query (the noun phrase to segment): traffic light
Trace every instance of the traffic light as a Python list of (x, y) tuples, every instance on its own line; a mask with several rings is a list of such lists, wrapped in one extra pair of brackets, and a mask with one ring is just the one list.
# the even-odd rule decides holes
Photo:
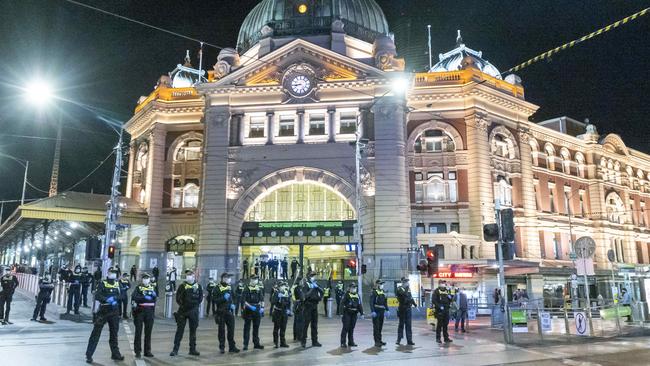
[(438, 260), (437, 249), (438, 248), (434, 247), (433, 248), (429, 248), (426, 252), (427, 268), (427, 274), (429, 277), (433, 277), (434, 275), (438, 273)]
[(361, 274), (366, 274), (367, 270), (367, 266), (366, 264), (362, 264), (361, 269)]
[(484, 240), (487, 241), (495, 241), (499, 240), (499, 228), (498, 224), (494, 223), (495, 224), (485, 224), (483, 228), (483, 232)]
[[(428, 265), (426, 260), (424, 259), (420, 259), (422, 260), (419, 260), (417, 265), (416, 268), (420, 273), (422, 275), (427, 275), (428, 271)], [(422, 245), (420, 246), (421, 250), (421, 254), (425, 257), (429, 249), (429, 245)]]
[(108, 249), (108, 258), (113, 259), (115, 255), (116, 247), (114, 246), (109, 246)]
[(514, 213), (513, 209), (503, 209), (500, 213), (501, 222), (502, 230), (502, 237), (503, 241), (507, 243), (516, 241), (515, 240)]
[(356, 273), (356, 260), (354, 259), (349, 259), (346, 264), (346, 267), (351, 271), (354, 273)]

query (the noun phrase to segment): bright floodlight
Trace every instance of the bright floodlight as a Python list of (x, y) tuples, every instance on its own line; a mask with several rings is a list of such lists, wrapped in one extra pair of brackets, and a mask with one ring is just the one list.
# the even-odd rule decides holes
[(36, 80), (29, 83), (24, 89), (25, 95), (24, 95), (27, 102), (36, 106), (43, 106), (49, 103), (54, 97), (53, 90), (49, 84), (41, 80)]
[(399, 77), (392, 80), (392, 88), (395, 93), (399, 93), (400, 94), (406, 92), (406, 91), (408, 87), (408, 79), (401, 77)]

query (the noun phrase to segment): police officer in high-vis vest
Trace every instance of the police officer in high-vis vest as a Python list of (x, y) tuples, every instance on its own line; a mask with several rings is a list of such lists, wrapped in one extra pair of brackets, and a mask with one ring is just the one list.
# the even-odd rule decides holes
[(448, 326), (450, 314), (450, 307), (454, 296), (447, 287), (446, 281), (440, 280), (438, 289), (435, 289), (432, 295), (432, 301), (435, 310), (437, 323), (436, 326), (436, 339), (437, 343), (442, 343), (441, 334), (444, 338), (444, 342), (449, 343), (453, 341), (449, 337), (448, 330)]
[(48, 321), (45, 317), (46, 308), (51, 299), (51, 295), (54, 288), (54, 283), (53, 283), (49, 274), (46, 274), (43, 278), (39, 280), (39, 290), (38, 294), (36, 298), (36, 305), (31, 320), (36, 321), (38, 316), (40, 316), (39, 321)]
[(132, 305), (132, 314), (135, 327), (134, 352), (137, 358), (141, 358), (142, 344), (142, 334), (143, 326), (145, 331), (144, 344), (144, 357), (153, 357), (151, 350), (151, 335), (154, 322), (155, 308), (156, 301), (158, 296), (151, 282), (151, 277), (148, 273), (143, 273), (141, 283), (135, 287), (131, 297)]
[(294, 285), (290, 288), (291, 295), (291, 299), (293, 303), (293, 313), (294, 317), (293, 326), (293, 340), (298, 341), (302, 339), (302, 329), (304, 325), (303, 305), (302, 298), (302, 279), (299, 275), (295, 281)]
[(303, 306), (304, 322), (301, 334), (301, 345), (304, 349), (306, 346), (307, 332), (308, 328), (311, 328), (311, 338), (312, 346), (321, 348), (322, 344), (318, 342), (318, 314), (317, 309), (318, 305), (322, 299), (323, 294), (323, 290), (321, 289), (316, 281), (316, 272), (312, 272), (307, 276), (308, 280), (303, 287)]
[(212, 298), (211, 300), (215, 307), (214, 311), (215, 321), (218, 326), (218, 334), (220, 353), (225, 353), (226, 330), (227, 334), (229, 353), (237, 353), (240, 351), (236, 346), (234, 338), (235, 317), (234, 315), (237, 305), (233, 293), (231, 285), (232, 281), (232, 275), (228, 273), (222, 273), (220, 283), (216, 284), (212, 291)]
[(382, 332), (385, 315), (388, 313), (387, 298), (384, 292), (384, 281), (380, 280), (377, 280), (370, 296), (370, 308), (373, 326), (373, 336), (375, 344), (375, 347), (380, 347), (387, 344), (382, 341)]
[(254, 349), (264, 349), (264, 346), (260, 344), (259, 333), (259, 328), (264, 311), (264, 298), (263, 287), (258, 284), (259, 279), (258, 276), (254, 275), (250, 277), (249, 285), (244, 290), (242, 297), (243, 306), (242, 315), (245, 321), (243, 332), (243, 337), (244, 345), (243, 350), (247, 350), (250, 338), (251, 324), (252, 326), (253, 339)]
[(340, 305), (344, 294), (345, 294), (344, 285), (342, 281), (338, 281), (338, 282), (335, 288), (335, 296), (337, 307), (336, 313), (337, 315), (341, 315), (341, 309)]
[(74, 314), (78, 315), (80, 314), (79, 309), (81, 302), (81, 290), (82, 272), (81, 266), (77, 265), (75, 268), (73, 273), (68, 277), (67, 281), (68, 293), (66, 314), (70, 314), (70, 313), (74, 308)]
[(323, 290), (323, 300), (324, 316), (327, 317), (327, 305), (331, 295), (332, 286), (331, 285), (331, 280), (329, 280), (326, 287)]
[(99, 282), (95, 293), (94, 326), (90, 336), (86, 352), (86, 363), (93, 363), (92, 357), (96, 349), (104, 324), (108, 323), (109, 331), (109, 344), (111, 351), (111, 359), (120, 361), (124, 359), (119, 350), (118, 341), (119, 319), (119, 305), (120, 287), (117, 280), (118, 272), (116, 268), (111, 267), (108, 272), (106, 280)]
[(289, 315), (291, 314), (291, 296), (288, 290), (288, 284), (284, 281), (280, 281), (277, 290), (271, 295), (271, 304), (272, 308), (271, 313), (272, 320), (274, 325), (273, 330), (273, 337), (275, 348), (281, 347), (286, 348), (290, 346), (286, 342), (286, 329)]
[(129, 273), (123, 273), (121, 279), (119, 280), (120, 290), (121, 315), (122, 315), (124, 319), (128, 319), (128, 311), (127, 313), (128, 305), (128, 291), (131, 287), (131, 283), (129, 279)]
[(203, 291), (201, 285), (197, 283), (194, 272), (190, 270), (185, 272), (186, 276), (186, 280), (178, 287), (176, 294), (176, 301), (179, 306), (178, 311), (174, 313), (175, 318), (177, 325), (174, 341), (173, 349), (169, 356), (177, 356), (186, 324), (189, 320), (189, 329), (190, 333), (189, 338), (189, 354), (195, 356), (201, 355), (196, 348), (196, 332), (199, 322), (199, 307), (203, 298)]
[(355, 347), (358, 345), (354, 342), (354, 331), (359, 313), (363, 316), (363, 309), (359, 295), (357, 293), (357, 286), (355, 283), (351, 283), (341, 302), (343, 314), (342, 317), (342, 323), (343, 325), (341, 333), (341, 348), (346, 348), (346, 346)]
[(412, 318), (411, 307), (417, 306), (410, 291), (409, 279), (402, 276), (401, 285), (396, 288), (396, 296), (399, 303), (397, 313), (399, 319), (398, 326), (398, 335), (396, 343), (399, 345), (404, 334), (404, 332), (406, 333), (407, 345), (411, 346), (415, 345), (412, 339), (412, 328), (411, 324)]
[(211, 312), (211, 310), (213, 314), (215, 312), (213, 300), (213, 292), (217, 284), (214, 278), (213, 277), (209, 277), (208, 282), (206, 286), (206, 290), (207, 294), (206, 299), (206, 303), (205, 312), (207, 318)]

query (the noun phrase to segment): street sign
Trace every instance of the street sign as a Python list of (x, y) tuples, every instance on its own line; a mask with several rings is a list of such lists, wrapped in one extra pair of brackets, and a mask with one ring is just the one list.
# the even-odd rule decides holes
[(582, 336), (588, 336), (589, 334), (589, 326), (587, 318), (585, 312), (574, 312), (574, 317), (576, 334)]
[(548, 332), (552, 331), (552, 323), (551, 314), (548, 312), (541, 312), (540, 315), (541, 323), (541, 327), (543, 332)]
[(579, 258), (591, 258), (595, 254), (596, 244), (592, 238), (587, 236), (583, 236), (578, 239), (575, 243), (576, 253)]
[(472, 321), (476, 320), (477, 312), (476, 308), (471, 308), (469, 309), (468, 310), (468, 320)]
[(619, 300), (619, 290), (617, 286), (611, 286), (612, 296), (614, 304), (618, 304)]
[(586, 275), (591, 276), (595, 275), (593, 259), (589, 258), (578, 258), (575, 264), (577, 272), (578, 275), (582, 276)]

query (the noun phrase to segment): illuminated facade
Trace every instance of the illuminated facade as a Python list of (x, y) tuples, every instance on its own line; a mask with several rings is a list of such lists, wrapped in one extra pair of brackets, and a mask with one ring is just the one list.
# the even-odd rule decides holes
[[(650, 156), (627, 148), (617, 135), (599, 136), (593, 126), (564, 118), (537, 124), (527, 121), (539, 107), (525, 100), (521, 80), (513, 74), (502, 79), (496, 67), (465, 45), (459, 35), (455, 49), (442, 55), (431, 71), (410, 75), (404, 74), (381, 9), (371, 0), (288, 1), (264, 0), (250, 13), (240, 31), (237, 49), (224, 49), (202, 83), (188, 61), (160, 79), (154, 93), (141, 99), (126, 127), (132, 138), (126, 195), (139, 201), (148, 209), (149, 225), (128, 229), (126, 242), (141, 243), (121, 249), (123, 268), (138, 260), (141, 269), (167, 265), (168, 251), (187, 258), (182, 267), (196, 266), (204, 277), (211, 270), (239, 271), (243, 258), (253, 260), (260, 255), (296, 257), (300, 244), (308, 245), (305, 255), (315, 270), (343, 272), (341, 260), (353, 256), (347, 245), (354, 241), (353, 222), (360, 221), (363, 233), (367, 285), (377, 277), (395, 279), (405, 275), (411, 228), (416, 227), (418, 243), (438, 245), (443, 267), (441, 275), (464, 281), (485, 296), (494, 285), (495, 243), (483, 241), (482, 226), (495, 220), (495, 204), (515, 209), (516, 235), (514, 259), (526, 265), (509, 267), (509, 283), (541, 293), (547, 282), (571, 272), (571, 240), (587, 234), (596, 240), (596, 269), (610, 269), (606, 251), (613, 248), (616, 262), (632, 264), (649, 263), (650, 233), (646, 205), (650, 200)], [(365, 142), (361, 160), (361, 211), (355, 212), (355, 133), (358, 125)], [(411, 81), (405, 93), (395, 89), (397, 79), (406, 77)]]

